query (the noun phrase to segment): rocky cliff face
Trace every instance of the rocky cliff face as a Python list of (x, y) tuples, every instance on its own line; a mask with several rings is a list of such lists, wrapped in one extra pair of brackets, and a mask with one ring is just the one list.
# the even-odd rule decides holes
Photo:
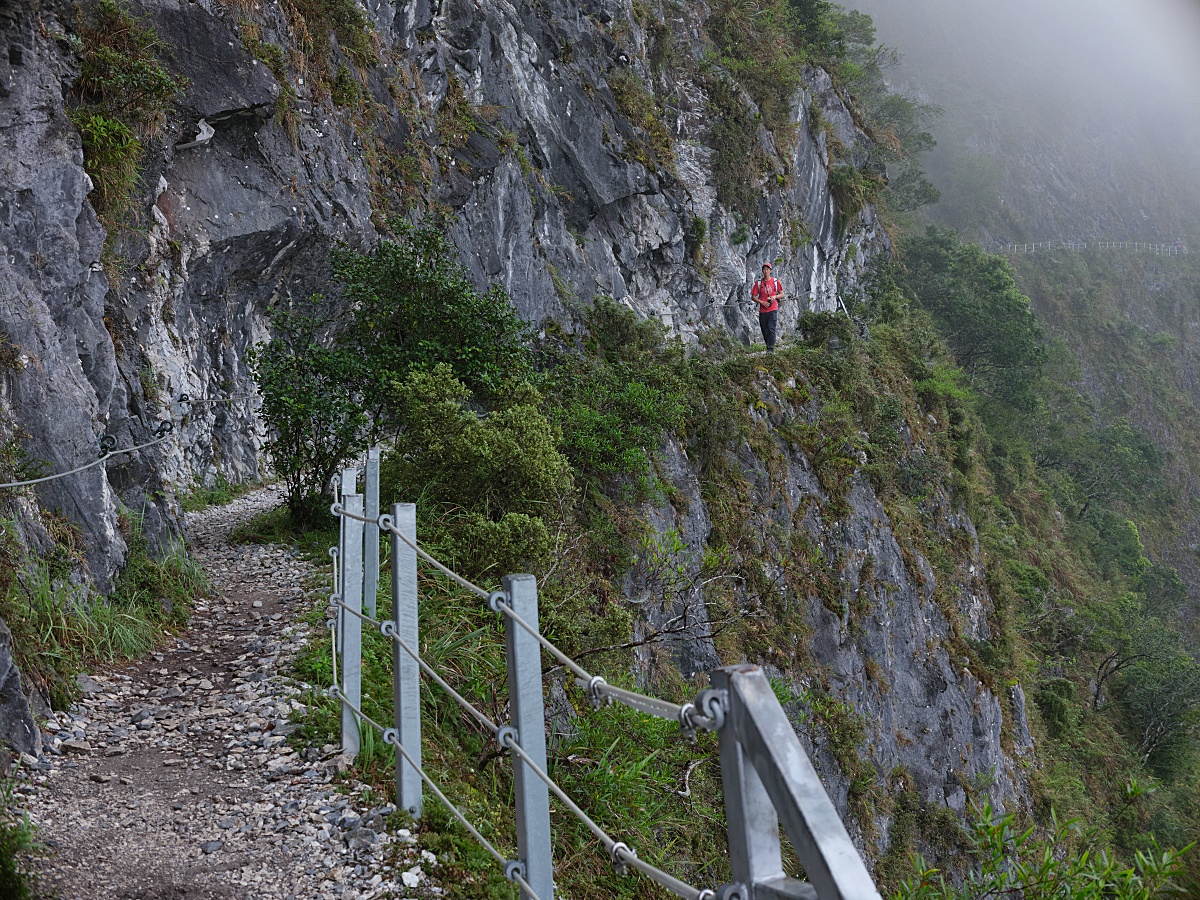
[[(261, 48), (298, 41), (294, 5), (133, 0), (130, 7), (158, 33), (160, 57), (190, 84), (144, 160), (132, 222), (107, 235), (90, 206), (78, 135), (64, 115), (64, 94), (78, 72), (74, 12), (21, 0), (3, 13), (0, 49), (0, 322), (15, 353), (2, 381), (4, 407), (24, 451), (59, 472), (94, 457), (98, 436), (115, 435), (121, 447), (144, 441), (160, 418), (177, 422), (176, 433), (164, 444), (36, 489), (39, 504), (69, 516), (85, 531), (92, 576), (103, 587), (123, 559), (118, 510), (143, 511), (151, 534), (177, 521), (172, 487), (259, 475), (262, 443), (246, 353), (268, 335), (270, 310), (329, 292), (328, 250), (337, 243), (369, 248), (382, 218), (394, 211), (443, 214), (473, 276), (502, 284), (526, 319), (572, 322), (574, 305), (605, 293), (689, 339), (710, 325), (757, 340), (753, 310), (742, 303), (763, 261), (772, 260), (788, 291), (780, 323), (787, 333), (803, 310), (835, 310), (872, 258), (889, 248), (870, 207), (840, 223), (827, 179), (830, 134), (854, 157), (866, 143), (824, 71), (809, 68), (793, 105), (794, 141), (778, 139), (758, 124), (755, 139), (776, 173), (765, 181), (751, 220), (718, 202), (707, 81), (698, 74), (704, 6), (668, 3), (647, 13), (621, 0), (374, 4), (375, 65), (347, 70), (352, 80), (339, 94), (298, 68), (280, 69)], [(748, 450), (738, 463), (755, 488), (754, 516), (778, 553), (788, 553), (799, 535), (834, 559), (845, 596), (860, 595), (857, 624), (817, 603), (808, 613), (810, 658), (828, 675), (827, 689), (869, 714), (870, 757), (882, 774), (905, 765), (926, 801), (962, 810), (967, 786), (993, 771), (995, 798), (1008, 803), (1021, 793), (1013, 761), (1001, 748), (1001, 704), (944, 648), (948, 614), (933, 603), (930, 583), (913, 581), (885, 514), (864, 481), (851, 492), (849, 512), (835, 521), (805, 509), (822, 491), (802, 453), (782, 442), (782, 476)], [(699, 553), (708, 537), (709, 515), (681, 449), (667, 448), (671, 478), (692, 501), (686, 519), (670, 508), (652, 514)], [(669, 150), (657, 149), (614, 92), (615, 83), (656, 98), (669, 132)], [(988, 603), (976, 549), (970, 549), (956, 590), (972, 628), (984, 635)], [(686, 674), (713, 666), (718, 658), (701, 609), (699, 626), (676, 660)], [(826, 753), (843, 806), (851, 782)], [(778, 386), (763, 383), (765, 402), (782, 409)], [(887, 672), (887, 689), (871, 679), (872, 666)], [(974, 547), (969, 521), (954, 525)]]
[[(891, 848), (895, 807), (879, 799), (912, 790), (923, 808), (968, 814), (970, 802), (990, 801), (995, 809), (1013, 809), (1028, 801), (1027, 774), (1034, 750), (1019, 684), (1005, 690), (985, 684), (974, 671), (961, 641), (987, 641), (992, 606), (975, 529), (940, 490), (925, 501), (942, 543), (956, 547), (954, 571), (939, 576), (922, 553), (904, 538), (863, 473), (855, 474), (843, 503), (838, 503), (789, 436), (788, 423), (815, 419), (815, 405), (795, 400), (795, 379), (783, 384), (763, 369), (755, 379), (757, 434), (730, 459), (726, 478), (737, 485), (740, 540), (731, 538), (729, 522), (714, 533), (715, 506), (729, 500), (702, 488), (694, 464), (680, 447), (669, 443), (661, 456), (663, 474), (678, 492), (672, 502), (647, 512), (658, 544), (634, 572), (627, 592), (644, 614), (637, 639), (662, 642), (685, 677), (717, 667), (733, 653), (764, 665), (840, 811), (849, 815), (851, 832), (873, 860)], [(757, 560), (771, 586), (769, 601), (744, 578), (733, 577), (725, 596), (702, 583), (702, 559), (714, 551), (730, 554), (739, 565)], [(751, 646), (731, 647), (722, 633), (734, 621), (759, 638)], [(657, 663), (649, 649), (642, 654), (647, 672)], [(934, 836), (918, 835), (918, 847)]]
[[(0, 129), (6, 178), (0, 190), (3, 301), (0, 324), (19, 353), (3, 384), (16, 427), (29, 433), (22, 446), (54, 472), (90, 459), (100, 434), (116, 436), (122, 447), (145, 441), (158, 420), (187, 417), (174, 441), (74, 477), (38, 488), (44, 502), (69, 514), (86, 531), (92, 574), (103, 586), (123, 557), (115, 508), (144, 509), (152, 534), (174, 517), (165, 486), (257, 475), (260, 445), (246, 355), (266, 335), (268, 310), (328, 289), (327, 250), (337, 242), (367, 247), (377, 238), (372, 219), (401, 205), (383, 168), (404, 154), (427, 154), (406, 184), (419, 209), (450, 215), (452, 232), (474, 276), (502, 284), (528, 320), (569, 319), (572, 304), (605, 292), (688, 337), (704, 326), (724, 326), (746, 340), (758, 335), (751, 307), (740, 305), (763, 261), (774, 260), (788, 290), (781, 317), (786, 332), (803, 309), (832, 309), (886, 242), (869, 208), (841, 236), (827, 181), (827, 131), (852, 150), (864, 141), (823, 70), (811, 69), (795, 102), (793, 147), (760, 128), (757, 138), (778, 172), (774, 183), (762, 190), (756, 220), (744, 222), (716, 201), (705, 90), (690, 64), (651, 72), (647, 36), (626, 4), (413, 4), (373, 8), (380, 63), (360, 74), (371, 117), (338, 105), (300, 73), (279, 79), (247, 49), (247, 31), (289, 47), (296, 25), (273, 3), (253, 9), (167, 0), (130, 6), (159, 35), (159, 55), (189, 86), (145, 158), (132, 223), (114, 225), (103, 263), (105, 233), (88, 203), (79, 139), (64, 114), (63, 96), (78, 73), (75, 14), (51, 5), (15, 4), (6, 15), (0, 75)], [(673, 160), (650, 162), (638, 127), (621, 115), (609, 83), (631, 76), (666, 99)], [(667, 25), (681, 48), (697, 43), (703, 9), (672, 6)], [(447, 122), (446, 109), (465, 103), (464, 123)], [(808, 116), (819, 108), (826, 127), (814, 130)], [(180, 395), (212, 402), (181, 406)]]

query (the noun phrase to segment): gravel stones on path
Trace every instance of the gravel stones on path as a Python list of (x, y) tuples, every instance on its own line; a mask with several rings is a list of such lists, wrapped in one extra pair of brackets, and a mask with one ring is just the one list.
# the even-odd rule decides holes
[(312, 689), (285, 677), (289, 660), (307, 641), (307, 626), (296, 622), (309, 602), (304, 591), (315, 573), (288, 548), (271, 545), (229, 545), (224, 538), (230, 527), (280, 503), (279, 489), (265, 487), (227, 505), (187, 516), (192, 548), (213, 583), (216, 598), (198, 603), (189, 629), (148, 659), (124, 670), (79, 677), (82, 699), (67, 713), (59, 713), (44, 728), (44, 757), (23, 756), (18, 789), (48, 851), (39, 864), (46, 885), (60, 900), (221, 900), (251, 896), (284, 900), (432, 897), (441, 892), (426, 876), (438, 863), (405, 829), (388, 830), (386, 819), (394, 807), (357, 804), (364, 787), (339, 777), (347, 766), (333, 747), (294, 749), (287, 739)]

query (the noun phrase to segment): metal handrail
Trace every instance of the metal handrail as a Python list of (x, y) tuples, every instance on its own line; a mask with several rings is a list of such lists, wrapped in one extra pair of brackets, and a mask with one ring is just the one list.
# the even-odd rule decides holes
[(151, 447), (164, 442), (169, 438), (174, 426), (170, 421), (163, 420), (159, 423), (154, 432), (156, 439), (145, 443), (122, 449), (112, 449), (104, 439), (101, 440), (102, 453), (97, 459), (68, 471), (42, 477), (16, 482), (0, 484), (0, 489), (11, 489), (41, 484), (74, 475), (99, 465), (114, 456), (133, 452)]

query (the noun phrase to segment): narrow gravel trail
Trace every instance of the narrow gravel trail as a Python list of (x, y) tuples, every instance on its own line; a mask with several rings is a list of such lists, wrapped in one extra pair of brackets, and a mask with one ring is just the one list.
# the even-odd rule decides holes
[(197, 606), (189, 629), (146, 660), (126, 668), (82, 678), (84, 697), (45, 728), (46, 754), (39, 761), (26, 756), (20, 789), (47, 853), (39, 863), (45, 883), (60, 900), (207, 900), (211, 898), (424, 898), (439, 894), (424, 872), (437, 866), (431, 854), (420, 852), (407, 830), (387, 831), (384, 818), (393, 808), (364, 806), (362, 787), (337, 776), (345, 766), (332, 746), (297, 753), (288, 743), (289, 719), (308, 697), (309, 689), (286, 678), (289, 660), (305, 644), (307, 628), (298, 621), (307, 603), (304, 590), (313, 572), (285, 546), (231, 545), (224, 538), (230, 527), (280, 503), (278, 490), (266, 487), (226, 505), (187, 516), (192, 548), (214, 586), (215, 597)]

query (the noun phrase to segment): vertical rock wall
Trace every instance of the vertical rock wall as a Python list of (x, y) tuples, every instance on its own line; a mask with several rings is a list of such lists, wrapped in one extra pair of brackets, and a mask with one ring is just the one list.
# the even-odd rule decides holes
[[(0, 188), (0, 325), (18, 351), (19, 365), (3, 373), (3, 389), (29, 455), (60, 472), (90, 458), (100, 434), (114, 435), (122, 447), (144, 442), (162, 418), (179, 425), (177, 436), (159, 447), (110, 461), (101, 469), (37, 489), (43, 502), (69, 516), (85, 530), (93, 576), (103, 586), (122, 559), (123, 543), (115, 525), (119, 503), (144, 516), (152, 535), (174, 518), (171, 486), (257, 476), (262, 447), (246, 353), (268, 335), (270, 309), (329, 292), (327, 252), (335, 243), (368, 248), (377, 238), (372, 217), (401, 207), (370, 159), (431, 148), (432, 170), (416, 208), (447, 214), (465, 262), (480, 283), (500, 282), (526, 319), (570, 321), (574, 305), (604, 292), (688, 338), (704, 327), (727, 328), (745, 340), (758, 339), (754, 309), (743, 301), (763, 261), (772, 260), (788, 291), (780, 320), (785, 334), (803, 309), (832, 309), (886, 242), (869, 209), (842, 236), (828, 189), (826, 135), (807, 120), (812, 107), (851, 149), (865, 141), (822, 70), (810, 69), (795, 103), (796, 141), (785, 147), (760, 127), (759, 140), (779, 171), (778, 184), (762, 191), (756, 221), (743, 223), (716, 201), (705, 90), (689, 64), (654, 72), (646, 58), (648, 40), (624, 1), (515, 5), (508, 2), (376, 5), (380, 64), (360, 76), (377, 112), (370, 123), (292, 73), (285, 86), (248, 49), (243, 35), (251, 18), (262, 40), (288, 46), (293, 34), (282, 8), (269, 3), (250, 10), (213, 1), (137, 0), (129, 8), (157, 32), (163, 63), (190, 83), (162, 132), (150, 138), (131, 220), (107, 236), (88, 204), (79, 138), (64, 114), (64, 96), (77, 73), (76, 11), (23, 0), (6, 12), (0, 68), (0, 133), (5, 179)], [(648, 169), (633, 151), (642, 134), (618, 112), (609, 81), (631, 74), (662, 95), (659, 102), (672, 124), (673, 165)], [(438, 115), (452, 86), (495, 123), (457, 142), (447, 139)], [(671, 24), (680, 44), (699, 56), (700, 11), (680, 5)], [(706, 225), (703, 244), (689, 246), (684, 232), (699, 218)]]

